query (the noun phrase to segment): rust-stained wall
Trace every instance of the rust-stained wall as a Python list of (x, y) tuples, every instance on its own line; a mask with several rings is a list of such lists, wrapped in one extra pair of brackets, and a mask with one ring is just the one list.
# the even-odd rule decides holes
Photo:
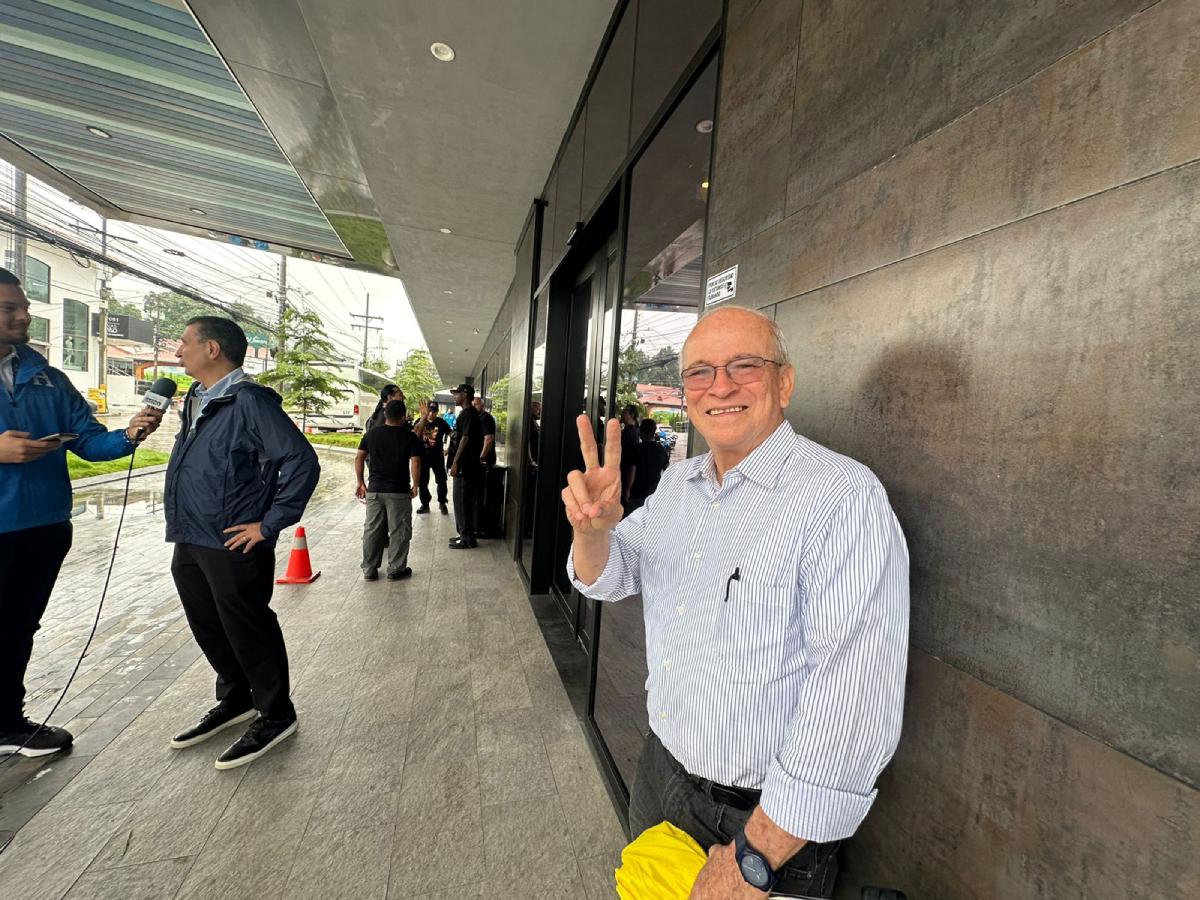
[(910, 542), (913, 562), (912, 658), (905, 735), (871, 818), (845, 852), (844, 897), (863, 881), (903, 887), (913, 900), (952, 898), (1188, 898), (1200, 896), (1200, 473), (1200, 45), (1200, 4), (1192, 0), (998, 0), (988, 3), (945, 0), (729, 0), (708, 237), (709, 272), (740, 265), (738, 303), (772, 310), (788, 334), (799, 385), (789, 417), (804, 434), (869, 463), (886, 484)]

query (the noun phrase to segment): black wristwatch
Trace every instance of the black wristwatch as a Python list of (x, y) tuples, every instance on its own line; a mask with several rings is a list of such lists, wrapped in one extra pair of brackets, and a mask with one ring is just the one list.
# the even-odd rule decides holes
[(746, 883), (760, 891), (769, 892), (779, 879), (779, 875), (771, 867), (763, 855), (753, 848), (747, 841), (744, 831), (739, 831), (734, 840), (736, 859), (741, 873)]

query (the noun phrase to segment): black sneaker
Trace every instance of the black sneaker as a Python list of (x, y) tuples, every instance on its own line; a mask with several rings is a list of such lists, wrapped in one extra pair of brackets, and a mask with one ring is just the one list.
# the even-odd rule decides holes
[(251, 763), (288, 737), (296, 732), (299, 720), (294, 716), (285, 720), (261, 718), (254, 721), (243, 736), (219, 756), (215, 763), (216, 768), (222, 770), (230, 769)]
[(412, 574), (412, 570), (410, 567), (406, 567), (396, 572), (387, 574), (387, 580), (391, 581), (395, 581), (410, 577)]
[(448, 515), (448, 508), (446, 503), (439, 503), (441, 515)]
[(10, 729), (0, 732), (0, 755), (9, 755), (18, 754), (28, 757), (39, 757), (49, 755), (67, 749), (73, 743), (73, 735), (64, 729), (54, 726), (44, 725), (25, 718)]
[(368, 572), (364, 572), (363, 577), (363, 581), (374, 581), (378, 580), (378, 574), (377, 570), (371, 570)]
[(452, 541), (448, 545), (450, 549), (471, 549), (478, 546), (476, 540), (473, 538), (459, 538)]
[(416, 511), (417, 514), (430, 514), (430, 508), (428, 504), (420, 505)]
[(256, 717), (257, 713), (256, 709), (230, 705), (221, 702), (207, 712), (198, 724), (174, 736), (170, 743), (171, 748), (182, 749), (201, 743), (224, 729)]

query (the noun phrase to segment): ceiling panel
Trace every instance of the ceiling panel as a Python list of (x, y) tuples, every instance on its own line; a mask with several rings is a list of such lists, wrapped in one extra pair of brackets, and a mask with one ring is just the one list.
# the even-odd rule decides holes
[[(348, 255), (345, 246), (190, 13), (179, 4), (152, 0), (6, 0), (0, 7), (0, 133), (18, 146), (124, 212), (330, 254)], [(112, 135), (106, 139), (87, 132), (89, 124)]]

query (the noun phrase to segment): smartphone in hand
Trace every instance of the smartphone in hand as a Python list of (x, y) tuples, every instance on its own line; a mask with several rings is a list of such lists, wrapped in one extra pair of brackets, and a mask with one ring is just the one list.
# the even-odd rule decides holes
[(55, 441), (61, 443), (71, 442), (80, 436), (74, 433), (65, 432), (63, 433), (57, 433), (36, 439), (40, 441)]

